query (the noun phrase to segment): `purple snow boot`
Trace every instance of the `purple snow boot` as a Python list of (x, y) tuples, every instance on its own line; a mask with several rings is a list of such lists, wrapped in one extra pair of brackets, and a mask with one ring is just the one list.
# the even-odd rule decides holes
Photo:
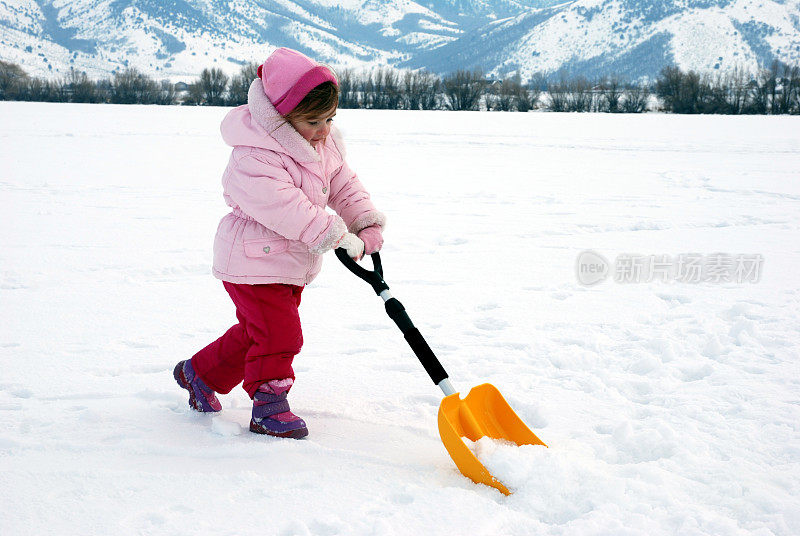
[(300, 439), (308, 435), (308, 430), (305, 422), (291, 412), (286, 398), (289, 390), (293, 384), (292, 378), (278, 380), (271, 380), (262, 384), (255, 393), (250, 428), (252, 432), (279, 437)]
[(222, 408), (213, 390), (204, 383), (196, 374), (191, 364), (191, 360), (186, 360), (178, 363), (175, 368), (173, 375), (179, 386), (189, 391), (189, 403), (192, 408), (201, 412), (219, 412)]

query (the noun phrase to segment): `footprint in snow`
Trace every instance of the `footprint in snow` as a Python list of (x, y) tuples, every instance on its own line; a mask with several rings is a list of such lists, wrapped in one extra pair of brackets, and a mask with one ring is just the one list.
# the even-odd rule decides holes
[(530, 345), (528, 343), (520, 342), (508, 341), (500, 342), (494, 345), (496, 347), (512, 350), (524, 351), (530, 349)]
[(357, 324), (349, 326), (349, 329), (360, 331), (368, 331), (381, 330), (388, 329), (388, 326), (379, 324)]
[(120, 341), (122, 345), (127, 346), (131, 348), (140, 349), (156, 348), (158, 346), (147, 343), (136, 341), (132, 341), (124, 340)]
[(225, 437), (236, 436), (241, 435), (243, 431), (242, 426), (236, 422), (228, 421), (221, 417), (212, 418), (211, 429), (214, 434)]
[(717, 335), (712, 335), (702, 350), (701, 354), (705, 356), (713, 359), (728, 353), (731, 350), (722, 343)]
[(405, 505), (412, 504), (415, 500), (414, 496), (408, 493), (398, 492), (391, 497), (391, 501), (395, 504)]
[(30, 389), (22, 387), (16, 387), (10, 390), (11, 395), (17, 398), (27, 399), (32, 397), (33, 393)]
[(408, 363), (388, 363), (390, 364), (383, 365), (382, 368), (383, 371), (390, 371), (403, 372), (416, 371), (418, 366), (419, 365)]
[(414, 407), (420, 405), (424, 405), (437, 407), (441, 401), (441, 397), (437, 395), (425, 394), (419, 394), (417, 395), (409, 395), (404, 398), (404, 405), (408, 407)]
[(713, 374), (714, 370), (712, 366), (708, 364), (700, 366), (682, 370), (682, 380), (685, 382), (689, 382), (698, 381), (703, 379)]
[(440, 237), (437, 241), (439, 246), (457, 246), (462, 245), (467, 243), (467, 240), (462, 238), (444, 237)]
[(377, 351), (375, 348), (353, 348), (355, 349), (345, 350), (341, 352), (341, 353), (345, 355), (352, 355), (364, 353), (373, 353)]
[(477, 320), (473, 323), (475, 327), (482, 330), (491, 331), (497, 331), (502, 330), (508, 327), (508, 323), (500, 319), (490, 317), (486, 317)]
[(691, 298), (685, 295), (673, 294), (661, 293), (656, 296), (672, 305), (682, 305), (687, 304), (691, 302)]

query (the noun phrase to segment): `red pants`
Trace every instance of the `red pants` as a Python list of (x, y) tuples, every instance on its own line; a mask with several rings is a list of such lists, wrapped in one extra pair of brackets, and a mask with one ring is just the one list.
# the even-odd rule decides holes
[(273, 379), (294, 378), (292, 363), (294, 356), (299, 353), (303, 343), (302, 333), (298, 309), (303, 287), (284, 284), (251, 285), (222, 282), (236, 306), (236, 316), (239, 322), (218, 339), (207, 346), (192, 357), (192, 366), (201, 379), (210, 387), (220, 393), (228, 393), (241, 382), (251, 398), (263, 382)]

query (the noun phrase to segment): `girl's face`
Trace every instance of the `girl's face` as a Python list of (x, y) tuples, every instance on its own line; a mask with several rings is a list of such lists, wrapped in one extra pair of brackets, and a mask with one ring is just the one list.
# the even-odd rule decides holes
[(315, 149), (317, 144), (324, 141), (330, 132), (331, 124), (336, 113), (336, 108), (327, 113), (319, 116), (290, 120), (290, 124), (296, 129), (298, 133), (312, 145)]

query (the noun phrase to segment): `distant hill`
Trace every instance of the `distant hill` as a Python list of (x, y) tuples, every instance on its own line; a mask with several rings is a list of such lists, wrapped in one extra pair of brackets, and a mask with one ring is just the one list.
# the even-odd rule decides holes
[(20, 64), (30, 75), (61, 76), (73, 67), (97, 78), (132, 65), (157, 78), (186, 80), (196, 77), (202, 68), (216, 66), (231, 74), (247, 61), (262, 61), (275, 46), (290, 46), (335, 66), (362, 66), (385, 65), (426, 69), (441, 73), (474, 66), (498, 76), (519, 72), (526, 77), (538, 71), (594, 75), (616, 73), (635, 79), (656, 74), (667, 63), (705, 72), (724, 71), (738, 67), (753, 70), (776, 59), (789, 63), (800, 64), (800, 0), (771, 1), (767, 0), (583, 0), (568, 2), (541, 0), (437, 0), (433, 1), (319, 0), (273, 1), (183, 0), (0, 0), (0, 59)]

